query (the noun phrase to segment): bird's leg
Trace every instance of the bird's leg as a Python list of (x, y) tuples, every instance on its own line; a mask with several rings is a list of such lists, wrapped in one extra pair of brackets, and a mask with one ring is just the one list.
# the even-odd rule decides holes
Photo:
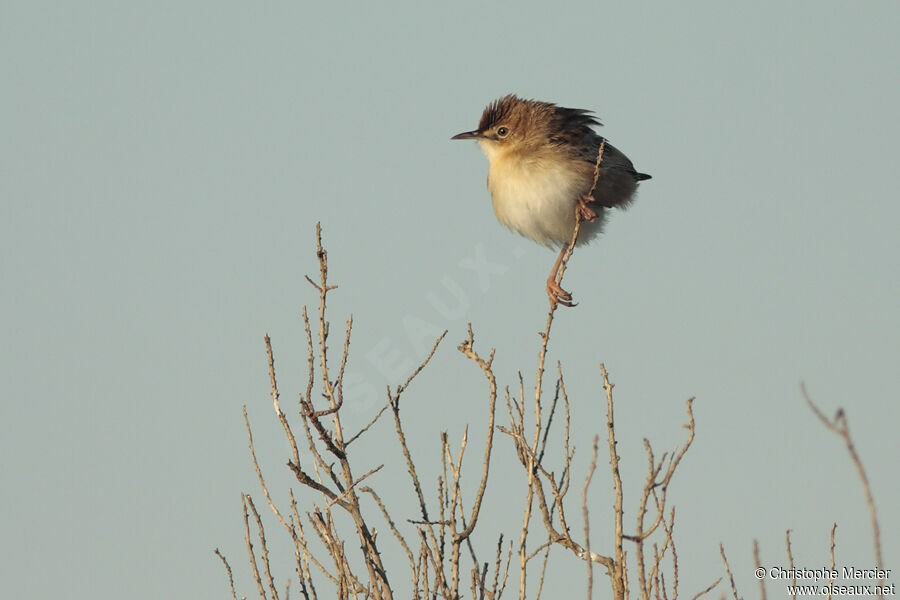
[[(569, 307), (573, 307), (577, 304), (572, 301), (572, 295), (563, 289), (557, 281), (558, 273), (563, 259), (568, 249), (568, 246), (563, 246), (547, 280), (547, 285), (546, 289), (550, 300), (551, 306), (555, 307), (557, 303)], [(575, 212), (576, 222), (579, 224), (584, 221), (592, 222), (598, 218), (598, 214), (587, 205), (596, 201), (591, 194), (584, 194), (578, 198), (575, 208)]]
[(585, 220), (592, 222), (598, 218), (598, 214), (587, 205), (596, 201), (591, 195), (585, 194), (580, 196), (576, 205), (576, 218), (580, 220)]
[(572, 307), (576, 305), (572, 300), (571, 294), (564, 290), (556, 280), (564, 256), (569, 247), (567, 245), (562, 248), (547, 280), (546, 289), (552, 308), (561, 303), (563, 306)]

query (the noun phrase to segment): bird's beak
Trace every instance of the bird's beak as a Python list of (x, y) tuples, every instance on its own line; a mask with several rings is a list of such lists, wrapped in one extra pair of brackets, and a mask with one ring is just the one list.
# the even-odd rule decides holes
[(451, 140), (477, 139), (482, 137), (482, 132), (476, 130), (460, 133), (452, 137)]

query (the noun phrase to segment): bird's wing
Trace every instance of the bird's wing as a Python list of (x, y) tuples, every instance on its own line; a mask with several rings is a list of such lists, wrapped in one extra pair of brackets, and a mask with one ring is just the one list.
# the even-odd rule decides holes
[[(651, 177), (649, 175), (638, 173), (629, 158), (607, 141), (604, 145), (603, 154), (601, 164), (601, 169), (620, 171), (632, 174), (636, 181), (640, 181)], [(592, 139), (590, 144), (582, 144), (572, 148), (576, 154), (577, 158), (592, 164), (596, 163), (600, 146), (604, 138), (595, 134), (595, 139)]]

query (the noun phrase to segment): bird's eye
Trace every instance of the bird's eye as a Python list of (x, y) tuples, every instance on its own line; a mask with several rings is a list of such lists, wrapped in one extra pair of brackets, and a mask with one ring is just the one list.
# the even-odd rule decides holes
[(505, 137), (509, 134), (509, 130), (507, 127), (503, 126), (497, 129), (497, 133), (498, 137)]

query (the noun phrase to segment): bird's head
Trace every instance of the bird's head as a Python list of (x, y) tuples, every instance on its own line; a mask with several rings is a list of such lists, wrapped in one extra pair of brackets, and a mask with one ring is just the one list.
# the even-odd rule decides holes
[(600, 123), (585, 110), (561, 108), (551, 103), (523, 99), (511, 94), (494, 101), (485, 108), (477, 129), (455, 135), (451, 139), (475, 139), (490, 160), (520, 154), (525, 156), (540, 155), (558, 150), (563, 146), (574, 142), (592, 131), (591, 127)]

